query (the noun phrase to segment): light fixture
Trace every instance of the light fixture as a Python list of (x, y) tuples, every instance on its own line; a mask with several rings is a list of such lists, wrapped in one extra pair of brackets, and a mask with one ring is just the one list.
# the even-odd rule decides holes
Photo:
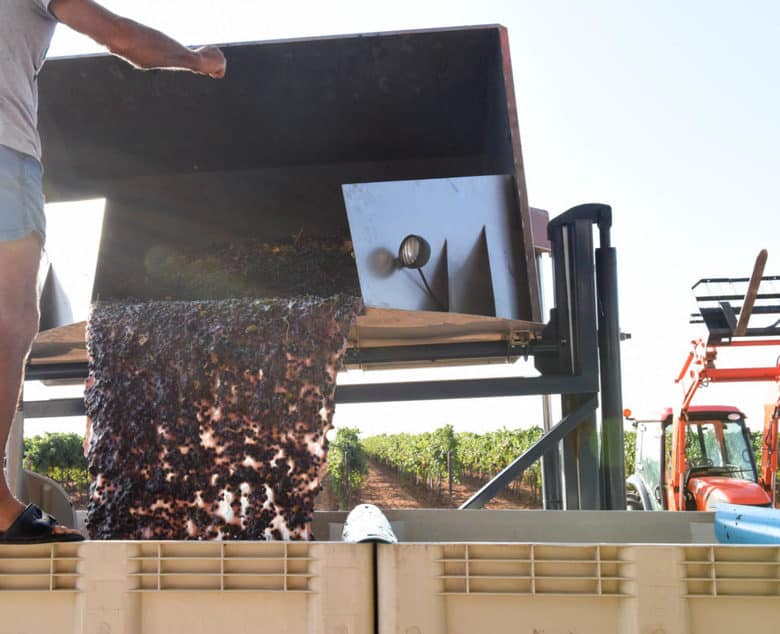
[(403, 239), (399, 248), (398, 257), (396, 261), (397, 265), (403, 268), (416, 269), (427, 292), (433, 300), (440, 311), (448, 311), (444, 305), (437, 297), (431, 288), (421, 268), (426, 265), (430, 259), (431, 253), (431, 248), (429, 243), (425, 239), (418, 235), (410, 234)]
[(399, 248), (398, 257), (398, 262), (402, 267), (416, 269), (421, 269), (429, 261), (431, 253), (431, 248), (428, 242), (420, 236), (414, 234), (410, 234), (403, 239)]

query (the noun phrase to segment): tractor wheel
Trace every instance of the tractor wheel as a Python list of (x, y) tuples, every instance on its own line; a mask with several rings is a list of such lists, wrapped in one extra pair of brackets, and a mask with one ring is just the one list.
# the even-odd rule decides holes
[(630, 511), (643, 511), (644, 508), (640, 499), (637, 493), (633, 491), (628, 491), (626, 495), (626, 509)]

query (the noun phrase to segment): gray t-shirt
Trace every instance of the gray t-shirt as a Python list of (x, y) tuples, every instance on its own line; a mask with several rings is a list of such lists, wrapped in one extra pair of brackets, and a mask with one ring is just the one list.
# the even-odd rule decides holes
[(56, 26), (57, 21), (47, 8), (52, 0), (0, 0), (0, 144), (39, 159), (41, 155), (40, 139), (37, 129), (38, 88), (37, 76), (42, 66)]

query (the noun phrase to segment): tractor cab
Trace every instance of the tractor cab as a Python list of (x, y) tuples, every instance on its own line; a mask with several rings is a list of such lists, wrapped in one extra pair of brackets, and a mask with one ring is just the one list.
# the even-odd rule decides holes
[[(688, 411), (685, 433), (685, 470), (681, 478), (685, 491), (686, 510), (711, 510), (717, 503), (727, 503), (768, 506), (772, 500), (758, 481), (758, 475), (749, 432), (745, 424), (745, 415), (733, 406), (691, 406)], [(673, 477), (672, 445), (674, 414), (669, 407), (658, 420), (636, 420), (636, 473), (628, 479), (627, 505), (629, 509), (661, 510), (669, 508), (667, 498)]]

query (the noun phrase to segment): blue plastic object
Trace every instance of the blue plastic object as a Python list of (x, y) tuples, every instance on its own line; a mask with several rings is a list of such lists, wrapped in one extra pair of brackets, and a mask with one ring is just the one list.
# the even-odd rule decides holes
[(721, 504), (716, 507), (715, 520), (715, 532), (717, 540), (721, 543), (732, 544), (780, 544), (780, 510), (770, 508), (741, 505)]

